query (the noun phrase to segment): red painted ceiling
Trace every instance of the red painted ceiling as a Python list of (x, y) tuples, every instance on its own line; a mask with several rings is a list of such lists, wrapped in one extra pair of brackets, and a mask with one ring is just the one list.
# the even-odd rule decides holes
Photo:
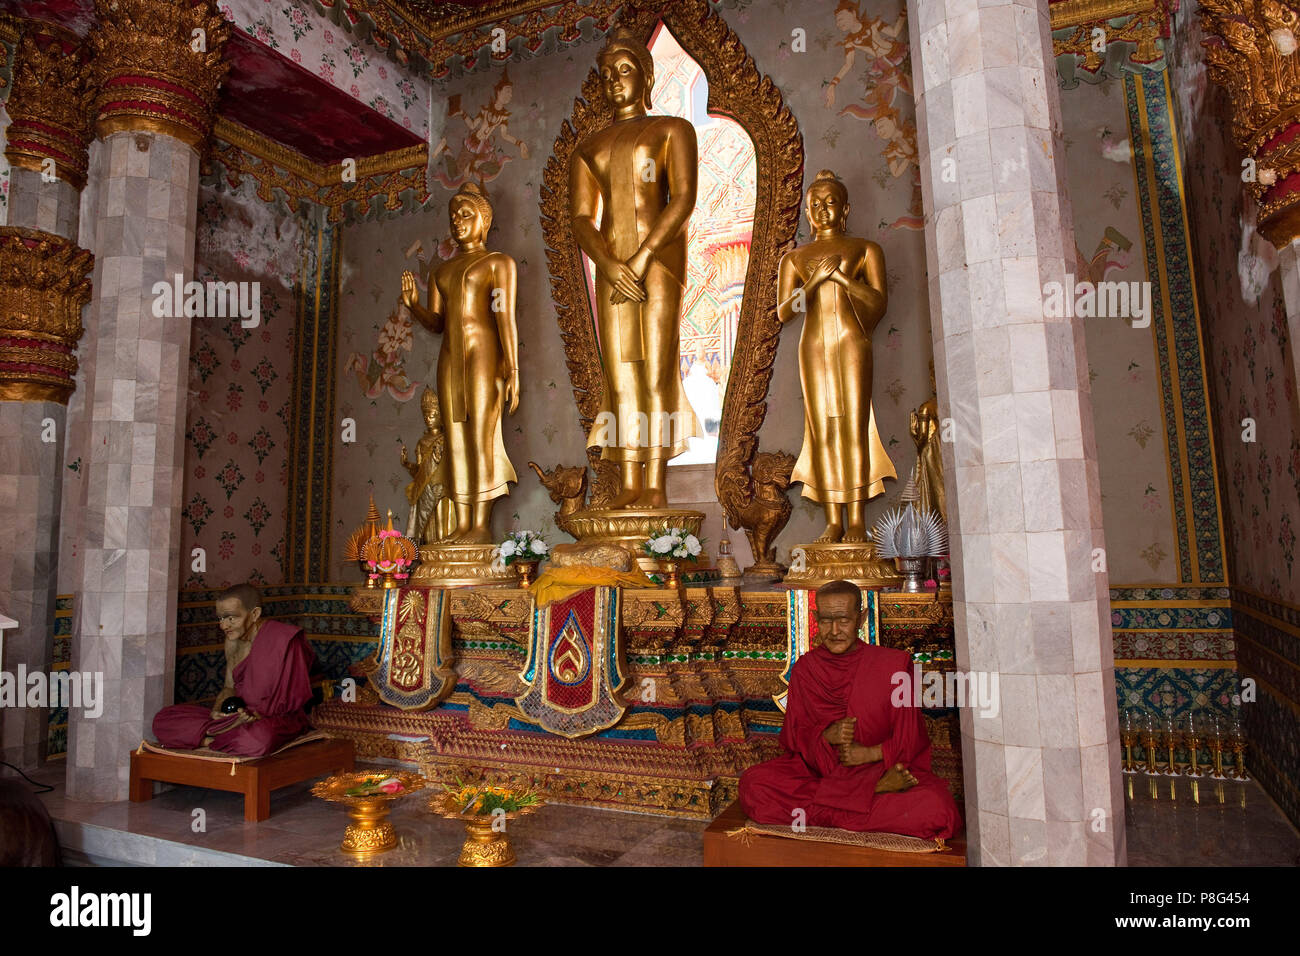
[[(316, 162), (331, 163), (347, 157), (360, 158), (422, 143), (420, 137), (233, 27), (224, 53), (233, 66), (224, 84), (218, 106), (219, 114), (274, 140)], [(84, 37), (94, 24), (93, 0), (7, 0), (16, 16), (53, 21)]]

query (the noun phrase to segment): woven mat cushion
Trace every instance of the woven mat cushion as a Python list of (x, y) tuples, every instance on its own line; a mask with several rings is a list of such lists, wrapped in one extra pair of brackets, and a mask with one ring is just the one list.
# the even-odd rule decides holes
[(192, 749), (167, 748), (159, 744), (148, 741), (142, 741), (139, 750), (168, 755), (204, 760), (210, 760), (234, 764), (248, 762), (274, 756), (291, 748), (320, 740), (330, 739), (330, 735), (322, 731), (312, 730), (294, 739), (271, 753), (262, 757), (251, 757), (228, 754), (205, 747)]
[(745, 826), (727, 832), (728, 836), (737, 838), (746, 843), (755, 835), (772, 836), (800, 840), (856, 846), (892, 852), (923, 853), (939, 852), (948, 849), (942, 839), (926, 839), (905, 835), (883, 832), (858, 832), (826, 827), (808, 827), (802, 832), (795, 832), (787, 825), (762, 825), (747, 819)]

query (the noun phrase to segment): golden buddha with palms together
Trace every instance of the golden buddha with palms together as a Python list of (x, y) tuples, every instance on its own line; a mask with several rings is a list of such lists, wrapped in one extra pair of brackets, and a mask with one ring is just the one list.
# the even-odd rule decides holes
[(888, 307), (884, 257), (878, 244), (845, 234), (849, 206), (846, 188), (831, 171), (821, 171), (808, 190), (805, 208), (814, 239), (784, 255), (778, 271), (778, 318), (785, 323), (802, 315), (805, 320), (799, 346), (799, 367), (804, 400), (804, 442), (790, 481), (804, 482), (803, 496), (823, 504), (828, 525), (819, 543), (859, 543), (869, 540), (864, 511), (867, 500), (883, 492), (883, 480), (897, 474), (880, 440), (871, 403), (873, 369), (871, 335)]

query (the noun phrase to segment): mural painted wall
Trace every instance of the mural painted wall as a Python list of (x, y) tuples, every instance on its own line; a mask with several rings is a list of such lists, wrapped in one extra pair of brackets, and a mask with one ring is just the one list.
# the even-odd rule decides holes
[[(1207, 371), (1212, 381), (1218, 416), (1218, 446), (1226, 507), (1225, 521), (1232, 558), (1232, 583), (1274, 600), (1295, 602), (1300, 594), (1300, 566), (1296, 560), (1296, 544), (1300, 529), (1300, 415), (1277, 256), (1273, 247), (1254, 232), (1254, 206), (1241, 183), (1241, 158), (1221, 120), (1232, 113), (1228, 95), (1207, 80), (1198, 42), (1203, 36), (1194, 17), (1181, 17), (1177, 38), (1177, 101), (1182, 118), (1188, 181), (1198, 184), (1191, 194), (1189, 214), (1196, 239), (1198, 286), (1208, 336)], [(1255, 422), (1253, 441), (1244, 440), (1246, 418)]]
[[(181, 553), (191, 563), (182, 576), (184, 587), (216, 588), (246, 580), (261, 584), (282, 583), (286, 522), (288, 447), (296, 285), (300, 270), (302, 224), (276, 208), (258, 201), (248, 181), (237, 190), (206, 185), (200, 188), (194, 278), (198, 281), (258, 283), (261, 323), (246, 329), (240, 318), (194, 318), (185, 438), (184, 516)], [(191, 556), (194, 548), (203, 548), (206, 570), (194, 570)]]
[[(1178, 582), (1169, 473), (1153, 326), (1135, 328), (1123, 318), (1099, 317), (1087, 320), (1086, 341), (1093, 400), (1110, 579), (1121, 585)], [(1122, 78), (1114, 78), (1061, 92), (1070, 194), (1073, 198), (1077, 281), (1148, 282)]]

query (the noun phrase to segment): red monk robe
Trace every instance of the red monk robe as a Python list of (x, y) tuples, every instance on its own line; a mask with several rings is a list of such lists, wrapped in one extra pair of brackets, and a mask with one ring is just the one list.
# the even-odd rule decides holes
[(310, 726), (304, 707), (312, 696), (309, 674), (314, 655), (300, 628), (274, 620), (262, 620), (247, 656), (233, 671), (234, 693), (245, 701), (245, 709), (260, 715), (259, 719), (232, 727), (239, 718), (239, 713), (212, 718), (210, 708), (192, 704), (179, 704), (163, 708), (153, 720), (153, 732), (159, 743), (166, 747), (191, 749), (201, 747), (204, 737), (213, 736), (210, 748), (229, 754), (250, 757), (265, 756), (297, 737)]
[[(790, 677), (786, 716), (779, 739), (787, 755), (746, 769), (739, 781), (739, 801), (751, 819), (760, 824), (789, 825), (796, 820), (795, 809), (804, 809), (806, 825), (903, 834), (924, 838), (951, 837), (961, 826), (961, 816), (945, 781), (931, 773), (931, 749), (920, 710), (912, 706), (894, 707), (891, 701), (894, 674), (910, 672), (911, 662), (906, 652), (859, 642), (839, 656), (819, 646), (798, 658)], [(822, 737), (829, 725), (847, 716), (856, 717), (856, 742), (865, 746), (882, 745), (883, 760), (851, 767), (840, 764), (839, 751)], [(917, 780), (917, 784), (902, 792), (875, 794), (875, 785), (884, 772), (901, 762)]]

